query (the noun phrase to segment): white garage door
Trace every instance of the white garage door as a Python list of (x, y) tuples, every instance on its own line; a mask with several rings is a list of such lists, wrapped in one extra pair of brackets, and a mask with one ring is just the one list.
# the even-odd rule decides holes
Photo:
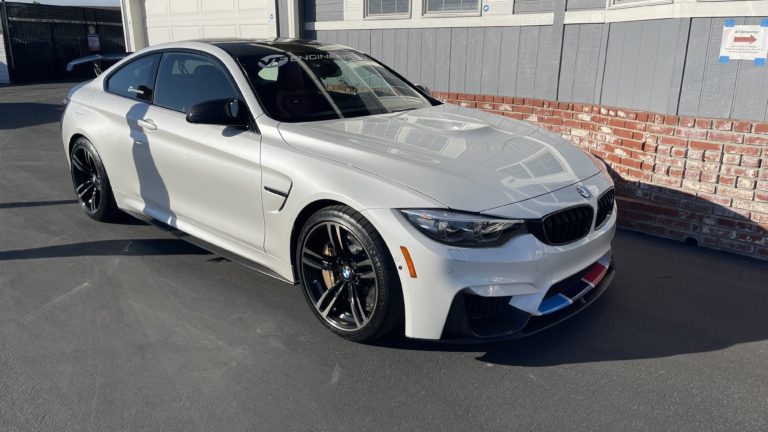
[(152, 45), (172, 41), (206, 38), (226, 38), (230, 37), (253, 38), (275, 37), (277, 33), (275, 0), (144, 0), (145, 21), (148, 44)]

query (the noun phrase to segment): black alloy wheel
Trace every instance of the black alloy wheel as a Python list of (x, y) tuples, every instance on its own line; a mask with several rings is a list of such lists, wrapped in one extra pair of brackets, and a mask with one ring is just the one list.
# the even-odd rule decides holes
[(109, 182), (103, 164), (91, 142), (84, 138), (79, 138), (73, 145), (70, 156), (71, 174), (73, 185), (79, 204), (89, 217), (102, 222), (113, 218), (116, 212), (116, 207)]
[(302, 231), (296, 254), (299, 264), (300, 280), (303, 286), (305, 297), (316, 315), (327, 327), (344, 338), (357, 341), (370, 340), (388, 333), (402, 321), (402, 295), (392, 259), (380, 236), (366, 219), (348, 207), (338, 206), (324, 209), (312, 216)]

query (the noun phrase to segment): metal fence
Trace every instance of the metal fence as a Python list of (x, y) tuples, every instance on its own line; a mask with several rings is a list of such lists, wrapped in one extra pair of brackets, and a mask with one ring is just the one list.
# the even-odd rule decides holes
[(86, 78), (90, 72), (86, 69), (72, 73), (66, 72), (66, 64), (73, 59), (100, 52), (107, 53), (125, 51), (121, 12), (115, 9), (108, 9), (52, 6), (46, 5), (2, 2), (0, 10), (0, 21), (3, 25), (5, 45), (11, 81), (15, 83), (35, 82), (68, 78)]

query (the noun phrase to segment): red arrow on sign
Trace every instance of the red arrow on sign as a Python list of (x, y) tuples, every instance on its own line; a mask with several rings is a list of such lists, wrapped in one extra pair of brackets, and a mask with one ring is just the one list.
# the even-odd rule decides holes
[(753, 36), (755, 35), (750, 35), (747, 37), (734, 37), (734, 42), (737, 43), (749, 43), (751, 44), (758, 40)]

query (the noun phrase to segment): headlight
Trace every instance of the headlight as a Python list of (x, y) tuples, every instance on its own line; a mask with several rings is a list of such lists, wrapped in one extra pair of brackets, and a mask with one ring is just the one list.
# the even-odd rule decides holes
[(415, 209), (404, 209), (400, 212), (419, 230), (434, 240), (445, 244), (463, 247), (486, 247), (502, 245), (525, 226), (525, 221), (505, 219), (474, 214), (443, 210)]

